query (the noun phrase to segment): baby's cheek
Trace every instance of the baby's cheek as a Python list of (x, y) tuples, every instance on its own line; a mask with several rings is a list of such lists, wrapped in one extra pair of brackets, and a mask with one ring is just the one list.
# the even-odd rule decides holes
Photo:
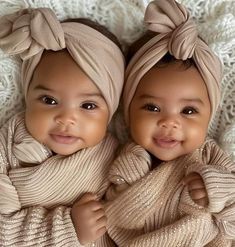
[(188, 138), (192, 143), (192, 145), (196, 148), (200, 147), (204, 142), (206, 138), (207, 132), (207, 128), (206, 128), (202, 126), (200, 127), (191, 128), (188, 132)]
[(44, 118), (37, 117), (32, 115), (28, 115), (26, 118), (26, 127), (28, 131), (32, 136), (34, 138), (39, 142), (44, 143), (46, 137), (49, 131), (52, 127), (52, 125), (47, 121), (49, 121), (49, 117), (46, 122)]
[(151, 135), (151, 129), (149, 125), (146, 125), (146, 123), (139, 121), (137, 122), (136, 120), (136, 123), (131, 126), (130, 127), (130, 132), (133, 139), (136, 143), (144, 147), (148, 146), (149, 141), (150, 143)]

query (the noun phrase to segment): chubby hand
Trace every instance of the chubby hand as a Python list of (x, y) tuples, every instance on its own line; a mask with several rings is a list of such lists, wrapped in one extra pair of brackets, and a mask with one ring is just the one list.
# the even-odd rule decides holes
[(104, 211), (102, 203), (97, 200), (96, 195), (89, 193), (85, 193), (80, 200), (75, 202), (72, 208), (71, 213), (72, 220), (78, 237), (80, 243), (83, 245), (94, 241), (103, 235), (106, 231), (106, 226), (107, 220)]
[(209, 201), (205, 185), (202, 178), (199, 174), (194, 172), (187, 175), (183, 180), (183, 184), (186, 185), (187, 185), (189, 193), (193, 201), (199, 205), (205, 207), (208, 205)]

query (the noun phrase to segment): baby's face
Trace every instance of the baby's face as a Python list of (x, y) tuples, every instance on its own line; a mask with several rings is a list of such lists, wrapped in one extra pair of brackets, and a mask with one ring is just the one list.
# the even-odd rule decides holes
[(55, 153), (63, 155), (69, 155), (81, 149), (93, 146), (99, 143), (105, 137), (109, 115), (108, 107), (101, 93), (94, 83), (90, 79), (77, 65), (66, 51), (60, 51), (58, 52), (46, 52), (43, 56), (38, 66), (35, 71), (30, 85), (26, 99), (26, 126), (31, 135), (38, 141), (50, 148)]
[(130, 123), (129, 125), (131, 134), (134, 140), (157, 158), (164, 161), (169, 161), (193, 151), (197, 148), (201, 146), (205, 139), (210, 118), (211, 110), (209, 98), (205, 84), (197, 69), (193, 66), (186, 68), (179, 62), (178, 63), (170, 64), (165, 67), (158, 68), (154, 67), (142, 78), (138, 86), (135, 94), (130, 106)]

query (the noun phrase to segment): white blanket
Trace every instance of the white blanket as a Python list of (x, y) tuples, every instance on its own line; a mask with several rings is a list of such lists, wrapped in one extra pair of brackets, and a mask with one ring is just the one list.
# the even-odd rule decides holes
[[(235, 0), (178, 0), (188, 7), (198, 23), (200, 35), (211, 47), (220, 58), (224, 65), (224, 75), (222, 83), (222, 97), (221, 106), (209, 129), (209, 135), (217, 141), (224, 150), (232, 154), (235, 161)], [(108, 27), (111, 31), (115, 33), (125, 48), (132, 42), (138, 38), (144, 31), (143, 20), (144, 11), (146, 6), (150, 0), (53, 0), (0, 0), (0, 16), (28, 7), (51, 7), (55, 12), (61, 21), (68, 18), (87, 17), (100, 23)], [(21, 61), (15, 57), (10, 57), (4, 54), (0, 51), (0, 127), (8, 119), (18, 111), (23, 108), (23, 103), (22, 94), (20, 86), (20, 69)], [(116, 116), (111, 127), (114, 132), (118, 132), (118, 136), (121, 142), (127, 138), (122, 116), (119, 112)]]

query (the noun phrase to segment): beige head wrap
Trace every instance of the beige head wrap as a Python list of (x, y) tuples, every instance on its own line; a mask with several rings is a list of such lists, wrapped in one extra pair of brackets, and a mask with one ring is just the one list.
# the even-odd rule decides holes
[(212, 111), (211, 117), (214, 114), (218, 106), (220, 98), (220, 91), (219, 86), (222, 76), (222, 68), (221, 63), (217, 56), (212, 52), (206, 43), (201, 40), (198, 36), (196, 25), (185, 7), (173, 0), (155, 0), (148, 5), (145, 14), (145, 22), (147, 25), (148, 30), (156, 32), (156, 36), (139, 49), (138, 51), (131, 60), (126, 71), (126, 82), (125, 82), (123, 99), (124, 103), (124, 112), (126, 121), (128, 122), (129, 106), (134, 95), (139, 82), (144, 75), (168, 52), (176, 58), (176, 59), (185, 60), (192, 57), (197, 66), (198, 69), (206, 84), (211, 105)]
[(19, 54), (23, 60), (22, 71), (22, 82), (25, 95), (27, 94), (28, 87), (34, 71), (41, 58), (43, 51), (48, 50), (58, 51), (66, 48), (75, 61), (87, 74), (100, 90), (104, 97), (108, 106), (110, 115), (110, 120), (118, 105), (120, 96), (122, 89), (124, 77), (124, 59), (121, 51), (115, 43), (101, 33), (86, 25), (73, 22), (60, 23), (51, 9), (45, 8), (39, 8), (37, 9), (25, 9), (10, 15), (5, 16), (0, 19), (0, 48), (5, 52), (9, 54)]

